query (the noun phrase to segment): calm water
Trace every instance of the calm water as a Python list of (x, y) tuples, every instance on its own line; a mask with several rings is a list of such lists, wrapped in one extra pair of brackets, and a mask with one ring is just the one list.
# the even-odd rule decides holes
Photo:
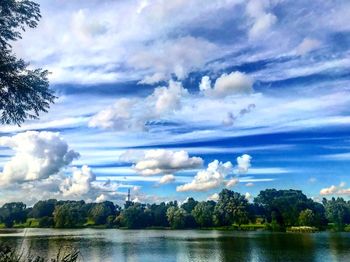
[(189, 261), (284, 261), (323, 261), (350, 261), (350, 233), (327, 233), (327, 232), (312, 234), (252, 232), (195, 231), (197, 230), (183, 231), (141, 230), (97, 230), (91, 229), (73, 230), (27, 229), (26, 233), (22, 230), (16, 233), (5, 234), (0, 232), (0, 242), (20, 246), (26, 248), (30, 247), (32, 251), (41, 255), (52, 257), (61, 246), (70, 246), (80, 249), (84, 261), (143, 261), (161, 262), (174, 261), (184, 262)]

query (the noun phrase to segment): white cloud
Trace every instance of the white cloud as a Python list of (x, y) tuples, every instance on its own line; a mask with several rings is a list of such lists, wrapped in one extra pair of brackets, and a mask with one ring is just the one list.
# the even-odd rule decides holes
[(168, 87), (159, 87), (155, 89), (153, 93), (147, 100), (154, 101), (155, 101), (155, 110), (158, 115), (162, 115), (164, 113), (170, 112), (180, 108), (181, 103), (181, 99), (187, 95), (188, 93), (187, 89), (184, 88), (180, 82), (176, 82), (171, 80)]
[(145, 77), (140, 83), (144, 83), (151, 84), (156, 83), (162, 80), (167, 80), (171, 78), (171, 74), (175, 74), (178, 79), (182, 79), (186, 77), (188, 73), (196, 69), (200, 69), (207, 61), (214, 57), (214, 54), (217, 49), (215, 45), (204, 39), (189, 36), (187, 37), (183, 37), (169, 41), (158, 41), (154, 43), (152, 50), (146, 47), (132, 55), (128, 61), (130, 65), (137, 69), (147, 70), (152, 72), (152, 74)]
[(243, 154), (242, 156), (237, 157), (237, 164), (238, 172), (241, 173), (247, 173), (249, 169), (251, 166), (251, 161), (252, 157), (251, 156), (247, 154)]
[(147, 122), (153, 120), (157, 120), (167, 114), (171, 114), (180, 109), (181, 108), (182, 98), (188, 95), (188, 91), (184, 88), (180, 82), (170, 80), (168, 86), (159, 87), (155, 88), (153, 93), (144, 99), (140, 99), (134, 98), (135, 99), (124, 98), (117, 100), (114, 105), (106, 108), (97, 113), (90, 119), (89, 124), (90, 127), (96, 127), (106, 129), (111, 129), (117, 131), (123, 131), (127, 130), (136, 131), (145, 131)]
[(254, 185), (254, 183), (250, 182), (249, 182), (244, 185), (248, 187), (253, 187)]
[(201, 91), (205, 91), (211, 89), (211, 81), (209, 76), (203, 76), (199, 85), (200, 92)]
[[(215, 97), (220, 98), (225, 97), (231, 95), (236, 95), (249, 94), (253, 92), (253, 80), (247, 75), (238, 71), (236, 71), (229, 74), (224, 73), (218, 78), (217, 78), (213, 87), (214, 88), (210, 88), (210, 81), (206, 78), (207, 76), (203, 77), (200, 86), (206, 95)], [(204, 84), (206, 89), (203, 89)]]
[(165, 175), (160, 178), (158, 184), (168, 184), (174, 182), (176, 180), (174, 175), (170, 174), (171, 175)]
[(232, 173), (233, 169), (232, 163), (228, 161), (229, 162), (223, 163), (216, 160), (212, 161), (214, 162), (209, 163), (207, 169), (199, 171), (192, 181), (192, 182), (179, 186), (175, 189), (180, 192), (187, 191), (206, 191), (210, 189), (217, 188), (221, 186), (226, 185), (227, 182), (230, 187), (238, 181), (232, 179), (226, 182), (225, 179), (228, 175)]
[(186, 151), (173, 151), (162, 149), (156, 149), (154, 150), (149, 150), (144, 152), (144, 156), (136, 162), (133, 168), (140, 174), (145, 176), (161, 174), (172, 174), (182, 170), (198, 168), (203, 165), (203, 160), (199, 157), (190, 157)]
[(72, 176), (69, 177), (65, 179), (60, 187), (61, 192), (62, 190), (63, 196), (78, 196), (80, 197), (86, 194), (91, 190), (92, 184), (96, 179), (96, 177), (88, 166), (84, 165), (81, 169), (75, 169), (73, 172)]
[(239, 179), (237, 178), (233, 178), (225, 182), (225, 186), (228, 187), (232, 187), (239, 183)]
[(249, 201), (252, 197), (252, 195), (248, 192), (245, 193), (245, 198)]
[(219, 199), (219, 194), (217, 193), (215, 193), (211, 195), (207, 198), (207, 200), (218, 201)]
[(247, 5), (246, 7), (246, 11), (248, 15), (248, 16), (252, 17), (253, 23), (249, 31), (249, 37), (252, 39), (258, 38), (260, 37), (269, 31), (272, 26), (277, 22), (277, 17), (273, 14), (266, 11), (269, 8), (270, 2), (269, 0), (250, 0)]
[(320, 47), (321, 43), (321, 42), (315, 39), (309, 38), (304, 38), (302, 42), (298, 45), (295, 51), (296, 51), (296, 54), (301, 55), (303, 55), (312, 51)]
[(330, 187), (321, 189), (320, 191), (320, 195), (324, 195), (322, 196), (329, 195), (350, 195), (350, 188), (345, 188), (346, 184), (345, 182), (342, 182), (338, 185), (340, 186), (331, 185)]
[(96, 203), (100, 203), (108, 200), (105, 194), (102, 194), (98, 196), (95, 201)]
[(138, 130), (144, 128), (144, 122), (140, 121), (133, 116), (133, 111), (132, 109), (136, 102), (131, 99), (122, 98), (116, 101), (113, 106), (111, 106), (99, 112), (92, 117), (89, 122), (89, 127), (99, 127), (104, 129), (123, 130)]
[(324, 188), (320, 190), (320, 195), (328, 195), (335, 194), (337, 192), (338, 188), (334, 185), (331, 186), (327, 188)]
[(274, 15), (270, 13), (266, 13), (256, 18), (256, 19), (250, 31), (249, 32), (249, 36), (252, 38), (256, 38), (260, 36), (269, 30), (277, 21), (277, 17)]
[(46, 178), (57, 173), (62, 169), (71, 164), (73, 160), (79, 157), (78, 153), (68, 148), (68, 145), (60, 135), (60, 133), (27, 131), (27, 132), (18, 134), (11, 137), (4, 137), (0, 138), (0, 145), (14, 150), (15, 154), (4, 166), (3, 170), (0, 174), (0, 184), (21, 183), (27, 181), (37, 180)]

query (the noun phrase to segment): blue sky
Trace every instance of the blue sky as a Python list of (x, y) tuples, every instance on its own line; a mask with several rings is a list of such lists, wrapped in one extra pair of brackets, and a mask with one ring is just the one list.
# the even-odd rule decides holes
[(32, 67), (42, 67), (51, 71), (50, 84), (59, 97), (48, 113), (41, 115), (40, 120), (28, 121), (21, 126), (0, 126), (0, 193), (2, 202), (20, 200), (30, 204), (42, 198), (81, 199), (88, 201), (123, 201), (129, 187), (135, 201), (149, 202), (153, 201), (184, 200), (190, 195), (202, 200), (217, 197), (216, 193), (226, 187), (252, 197), (265, 188), (302, 189), (308, 196), (318, 199), (327, 196), (342, 196), (347, 198), (350, 193), (350, 180), (348, 176), (350, 153), (350, 25), (346, 19), (350, 14), (350, 1), (323, 1), (250, 0), (187, 1), (183, 0), (96, 1), (41, 0), (42, 19), (38, 27), (25, 32), (22, 40), (13, 44), (17, 55), (31, 62)]

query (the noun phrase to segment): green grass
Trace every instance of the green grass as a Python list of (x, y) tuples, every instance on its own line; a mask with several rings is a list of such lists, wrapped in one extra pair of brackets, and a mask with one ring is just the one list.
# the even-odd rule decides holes
[(39, 226), (39, 219), (32, 218), (28, 218), (25, 223), (18, 223), (14, 224), (13, 228), (38, 228)]

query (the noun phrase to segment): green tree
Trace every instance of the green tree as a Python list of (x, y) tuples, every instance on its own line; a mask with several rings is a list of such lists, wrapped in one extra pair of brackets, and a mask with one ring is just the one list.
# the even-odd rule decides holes
[(289, 226), (299, 225), (299, 216), (300, 212), (306, 209), (312, 210), (318, 216), (315, 216), (315, 226), (322, 227), (326, 224), (325, 213), (324, 209), (322, 205), (313, 201), (312, 199), (308, 199), (300, 190), (287, 190), (265, 189), (267, 190), (260, 191), (259, 195), (254, 199), (255, 204), (263, 208), (266, 221), (270, 223), (278, 224), (280, 229), (283, 229)]
[(66, 201), (68, 202), (63, 202), (63, 204), (58, 204), (55, 208), (54, 213), (53, 211), (54, 219), (54, 226), (57, 228), (70, 228), (79, 227), (83, 226), (87, 219), (87, 214), (86, 205), (84, 201)]
[(328, 220), (332, 223), (334, 223), (335, 229), (338, 231), (342, 231), (344, 228), (345, 224), (346, 224), (350, 223), (350, 214), (349, 203), (347, 202), (342, 198), (336, 198), (338, 199), (332, 198), (331, 200), (323, 199), (323, 204), (325, 208), (326, 212), (326, 216)]
[(134, 204), (130, 206), (122, 211), (120, 216), (121, 224), (125, 226), (130, 229), (135, 229), (142, 228), (146, 227), (150, 225), (151, 215), (150, 211), (149, 210), (145, 208), (145, 205), (138, 203), (134, 203)]
[(89, 215), (88, 213), (89, 219), (90, 219), (97, 225), (102, 225), (107, 223), (107, 218), (110, 216), (115, 216), (116, 214), (116, 209), (115, 205), (112, 202), (108, 201), (104, 201), (106, 202), (98, 203), (94, 204), (92, 208), (89, 211)]
[(166, 214), (168, 207), (168, 205), (163, 202), (159, 204), (154, 204), (148, 205), (148, 207), (151, 212), (152, 220), (152, 224), (153, 226), (168, 227), (169, 225)]
[(39, 227), (45, 228), (49, 228), (54, 226), (54, 221), (53, 217), (46, 216), (39, 219)]
[(171, 228), (176, 229), (180, 229), (185, 228), (186, 224), (186, 218), (187, 214), (186, 211), (182, 208), (181, 208), (173, 206), (169, 207), (166, 214), (167, 214), (167, 218)]
[(38, 118), (40, 112), (47, 112), (50, 104), (54, 102), (55, 97), (52, 90), (49, 87), (48, 74), (48, 70), (36, 69), (33, 70), (28, 68), (29, 64), (21, 59), (17, 59), (12, 53), (11, 41), (15, 41), (21, 38), (21, 33), (27, 27), (32, 28), (36, 27), (40, 18), (41, 18), (39, 5), (31, 1), (27, 0), (18, 1), (14, 0), (1, 0), (0, 3), (0, 123), (5, 124), (20, 124), (27, 119), (33, 119)]
[(22, 223), (26, 221), (27, 217), (26, 206), (24, 203), (20, 202), (14, 202), (10, 203), (7, 203), (3, 205), (0, 209), (0, 219), (5, 225), (5, 226), (9, 228), (13, 227), (14, 222), (15, 223)]
[(209, 227), (213, 225), (213, 217), (215, 205), (215, 202), (213, 201), (202, 201), (204, 202), (199, 202), (192, 211), (192, 214), (197, 224), (201, 227)]
[(304, 209), (306, 210), (301, 211), (299, 215), (299, 225), (304, 226), (314, 226), (316, 222), (315, 219), (315, 215), (313, 211), (309, 209)]
[(230, 225), (234, 223), (240, 225), (249, 222), (249, 214), (248, 210), (249, 204), (246, 198), (241, 194), (227, 189), (223, 189), (219, 195), (219, 199), (215, 207), (214, 212), (214, 221), (216, 225)]
[(36, 218), (48, 217), (52, 217), (53, 216), (53, 212), (57, 203), (57, 200), (55, 199), (50, 199), (48, 200), (38, 201), (33, 207), (30, 213), (30, 216)]
[(195, 200), (191, 197), (189, 198), (181, 205), (181, 209), (182, 207), (186, 212), (190, 214), (195, 207), (198, 203), (199, 202)]

